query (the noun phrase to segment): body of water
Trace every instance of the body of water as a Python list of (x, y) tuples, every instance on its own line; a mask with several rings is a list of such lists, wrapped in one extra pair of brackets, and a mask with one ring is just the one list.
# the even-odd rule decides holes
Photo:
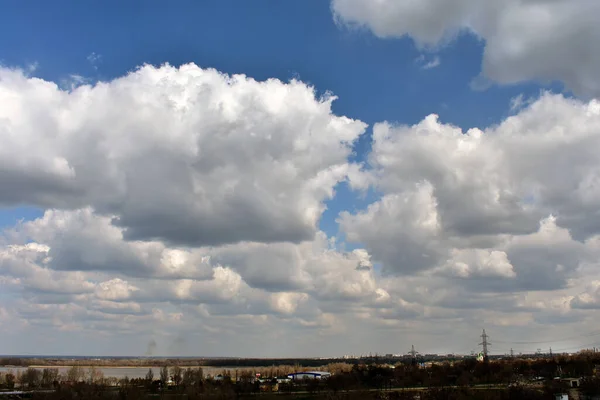
[[(126, 377), (130, 378), (145, 378), (149, 369), (152, 369), (155, 379), (160, 378), (160, 367), (95, 367), (95, 369), (102, 372), (105, 377), (122, 378)], [(246, 369), (253, 369), (252, 367), (240, 368), (219, 368), (207, 366), (202, 367), (205, 376), (209, 375), (214, 376), (220, 373), (224, 370), (230, 370), (234, 376), (235, 370), (242, 371)], [(15, 374), (20, 371), (25, 371), (28, 367), (0, 367), (0, 373), (4, 373), (11, 372)], [(58, 368), (60, 374), (65, 375), (70, 367), (36, 367), (34, 368), (42, 370), (46, 368)], [(87, 373), (89, 367), (83, 367), (84, 371)], [(187, 367), (181, 367), (185, 369)]]

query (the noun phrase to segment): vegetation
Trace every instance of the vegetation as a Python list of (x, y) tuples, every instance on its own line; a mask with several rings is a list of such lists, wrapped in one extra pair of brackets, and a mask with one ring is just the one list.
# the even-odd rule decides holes
[(96, 398), (140, 399), (155, 395), (162, 398), (213, 399), (232, 399), (260, 395), (264, 397), (275, 396), (272, 392), (297, 398), (321, 398), (325, 400), (350, 400), (355, 398), (379, 400), (414, 399), (417, 392), (422, 400), (430, 399), (554, 399), (556, 393), (567, 393), (570, 389), (566, 378), (578, 378), (580, 396), (584, 399), (600, 395), (600, 379), (596, 376), (600, 371), (600, 355), (596, 353), (584, 353), (574, 356), (561, 356), (544, 359), (514, 359), (510, 358), (488, 362), (478, 362), (474, 359), (434, 363), (423, 366), (416, 362), (401, 362), (396, 365), (333, 363), (321, 368), (332, 373), (329, 378), (321, 380), (310, 379), (300, 382), (284, 379), (290, 371), (306, 369), (300, 365), (248, 368), (240, 370), (225, 369), (216, 376), (205, 376), (202, 367), (163, 366), (157, 379), (150, 368), (145, 378), (133, 379), (105, 378), (97, 367), (86, 368), (77, 365), (70, 368), (62, 376), (57, 368), (34, 369), (28, 368), (17, 373), (10, 372), (0, 373), (0, 390), (31, 390), (33, 398), (44, 399), (77, 399)]

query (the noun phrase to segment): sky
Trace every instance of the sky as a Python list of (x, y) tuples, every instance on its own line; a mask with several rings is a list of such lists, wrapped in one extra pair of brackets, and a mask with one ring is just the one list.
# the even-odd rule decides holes
[(0, 354), (303, 357), (406, 353), (413, 344), (420, 353), (470, 353), (478, 350), (482, 328), (489, 334), (492, 354), (544, 351), (569, 352), (600, 345), (600, 208), (600, 48), (599, 3), (595, 0), (431, 0), (173, 1), (100, 2), (14, 2), (4, 5), (0, 21)]

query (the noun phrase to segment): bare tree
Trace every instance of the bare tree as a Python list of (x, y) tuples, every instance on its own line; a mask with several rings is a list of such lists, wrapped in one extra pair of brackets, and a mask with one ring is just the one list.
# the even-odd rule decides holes
[(104, 375), (102, 371), (93, 366), (91, 366), (88, 370), (88, 381), (90, 384), (94, 384), (101, 383), (104, 377)]
[(42, 374), (40, 370), (33, 368), (28, 368), (21, 376), (21, 385), (27, 385), (28, 388), (36, 388), (40, 386), (41, 382), (41, 378)]
[(178, 366), (173, 366), (171, 369), (171, 373), (175, 386), (176, 384), (178, 387), (182, 380), (182, 368)]
[(14, 389), (16, 378), (16, 377), (12, 371), (10, 371), (4, 375), (4, 383), (6, 388), (9, 389)]
[(167, 366), (166, 365), (162, 367), (160, 371), (160, 379), (164, 387), (169, 381), (169, 371)]
[(146, 375), (146, 380), (150, 382), (152, 382), (154, 378), (154, 374), (152, 368), (149, 368), (148, 373)]
[(196, 386), (200, 386), (203, 379), (203, 372), (202, 368), (198, 367), (199, 368), (188, 368), (183, 371), (183, 376), (182, 381), (183, 385), (187, 387)]
[(74, 382), (79, 382), (83, 380), (85, 376), (85, 372), (82, 367), (75, 365), (70, 368), (67, 372), (67, 380)]
[(47, 368), (43, 369), (42, 374), (41, 385), (46, 388), (51, 387), (57, 380), (58, 382), (59, 372), (58, 368)]

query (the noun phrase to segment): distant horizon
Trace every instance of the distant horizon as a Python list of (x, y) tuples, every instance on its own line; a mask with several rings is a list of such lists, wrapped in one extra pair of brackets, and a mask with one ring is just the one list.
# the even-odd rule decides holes
[[(52, 358), (61, 359), (125, 359), (134, 360), (141, 359), (168, 359), (172, 358), (185, 359), (214, 360), (226, 360), (230, 359), (241, 360), (312, 360), (341, 359), (380, 358), (388, 358), (389, 354), (393, 358), (410, 358), (411, 354), (404, 354), (384, 353), (386, 354), (358, 355), (353, 356), (349, 355), (334, 356), (328, 357), (323, 356), (289, 357), (262, 357), (214, 356), (190, 356), (172, 355), (168, 356), (160, 355), (125, 356), (121, 355), (105, 355), (101, 356), (95, 355), (20, 355), (0, 354), (0, 358), (33, 358), (48, 359)], [(419, 353), (418, 357), (429, 356), (438, 356), (442, 357), (457, 356), (475, 356), (481, 352), (469, 353)], [(573, 354), (587, 350), (593, 350), (586, 348), (582, 348), (578, 350), (569, 352), (553, 352), (552, 355)], [(514, 355), (550, 355), (550, 353), (543, 351), (539, 353), (535, 352), (528, 353), (514, 352)], [(499, 353), (489, 352), (489, 356), (506, 356), (510, 353)]]

